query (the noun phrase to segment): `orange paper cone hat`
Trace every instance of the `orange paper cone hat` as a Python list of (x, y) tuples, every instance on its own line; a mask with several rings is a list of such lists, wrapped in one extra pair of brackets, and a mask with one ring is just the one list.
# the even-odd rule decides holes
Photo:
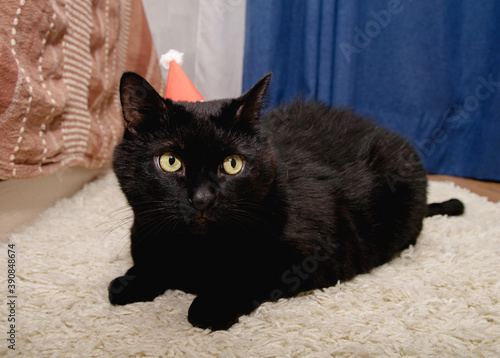
[(182, 63), (182, 54), (174, 50), (171, 50), (162, 56), (160, 62), (164, 68), (168, 69), (168, 74), (165, 95), (165, 97), (174, 101), (181, 101), (194, 102), (204, 100), (203, 96), (199, 92), (189, 79), (178, 62)]

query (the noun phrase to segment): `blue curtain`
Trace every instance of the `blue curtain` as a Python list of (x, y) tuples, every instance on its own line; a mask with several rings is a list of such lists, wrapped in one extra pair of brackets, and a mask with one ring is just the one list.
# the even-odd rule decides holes
[(417, 149), (428, 172), (487, 180), (500, 181), (500, 0), (431, 1), (399, 0), (380, 1), (316, 0), (248, 0), (247, 6), (243, 91), (249, 89), (264, 73), (272, 71), (274, 75), (270, 91), (272, 107), (297, 96), (320, 100), (333, 105), (347, 106), (372, 117), (380, 124), (405, 136)]

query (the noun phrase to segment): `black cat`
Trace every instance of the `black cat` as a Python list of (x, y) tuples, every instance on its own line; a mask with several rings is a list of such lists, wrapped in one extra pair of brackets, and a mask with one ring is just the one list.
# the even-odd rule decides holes
[(109, 298), (112, 304), (122, 305), (139, 301), (150, 301), (168, 289), (180, 289), (197, 295), (189, 310), (188, 319), (195, 326), (215, 330), (228, 328), (263, 302), (291, 296), (303, 291), (335, 285), (389, 261), (402, 250), (416, 243), (425, 216), (437, 214), (460, 215), (463, 211), (463, 203), (454, 199), (442, 204), (426, 205), (427, 178), (417, 155), (407, 141), (348, 110), (332, 108), (319, 103), (298, 101), (273, 110), (261, 117), (260, 111), (271, 76), (267, 74), (250, 90), (239, 98), (192, 103), (165, 100), (139, 75), (126, 73), (122, 77), (120, 91), (126, 128), (121, 143), (115, 148), (113, 164), (116, 175), (134, 213), (134, 222), (131, 231), (131, 252), (134, 264), (125, 275), (112, 281), (109, 287)]

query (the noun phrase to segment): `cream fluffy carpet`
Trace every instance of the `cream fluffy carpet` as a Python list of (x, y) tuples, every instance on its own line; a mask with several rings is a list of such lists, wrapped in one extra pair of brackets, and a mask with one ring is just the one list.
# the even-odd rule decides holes
[[(330, 288), (293, 298), (265, 304), (227, 331), (209, 332), (191, 326), (186, 319), (188, 308), (194, 296), (178, 291), (168, 291), (153, 302), (113, 307), (107, 301), (107, 286), (110, 280), (123, 273), (131, 264), (128, 246), (130, 214), (113, 175), (110, 173), (86, 186), (72, 198), (61, 200), (41, 215), (35, 223), (11, 235), (8, 242), (1, 244), (2, 263), (7, 255), (7, 244), (15, 244), (17, 257), (17, 331), (16, 352), (7, 349), (7, 310), (4, 309), (0, 355), (20, 354), (25, 357), (338, 357), (429, 357), (500, 357), (500, 206), (449, 183), (430, 182), (430, 201), (439, 201), (454, 197), (460, 198), (466, 204), (466, 215), (450, 218), (439, 216), (426, 219), (418, 244), (404, 251), (400, 257), (368, 274)], [(5, 300), (6, 264), (2, 264), (2, 294)]]

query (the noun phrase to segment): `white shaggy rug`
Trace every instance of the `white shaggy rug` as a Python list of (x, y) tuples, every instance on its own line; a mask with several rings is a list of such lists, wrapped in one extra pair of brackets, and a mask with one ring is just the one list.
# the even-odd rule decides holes
[(464, 201), (466, 208), (465, 216), (450, 218), (439, 216), (426, 219), (423, 231), (416, 246), (408, 249), (391, 262), (351, 281), (295, 298), (264, 304), (249, 316), (245, 316), (229, 330), (211, 333), (191, 326), (186, 319), (188, 308), (194, 296), (178, 291), (169, 291), (152, 302), (113, 307), (107, 301), (107, 287), (110, 280), (124, 273), (131, 264), (128, 245), (128, 234), (130, 214), (112, 173), (88, 185), (72, 198), (62, 200), (42, 214), (36, 222), (12, 235), (0, 247), (3, 302), (7, 300), (7, 244), (14, 244), (16, 253), (16, 351), (8, 350), (8, 311), (3, 304), (0, 356), (20, 354), (25, 357), (326, 357), (334, 356), (345, 357), (500, 357), (500, 206), (449, 183), (430, 182), (430, 201), (440, 201), (455, 197)]

